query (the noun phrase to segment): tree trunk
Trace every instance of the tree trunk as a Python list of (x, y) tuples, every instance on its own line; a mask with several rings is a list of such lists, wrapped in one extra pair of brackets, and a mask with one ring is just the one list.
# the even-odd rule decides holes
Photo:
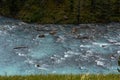
[(95, 0), (91, 0), (91, 11), (90, 9), (91, 13), (95, 13), (96, 5), (96, 1)]
[(78, 9), (77, 20), (77, 24), (81, 23), (80, 22), (80, 0), (78, 0)]

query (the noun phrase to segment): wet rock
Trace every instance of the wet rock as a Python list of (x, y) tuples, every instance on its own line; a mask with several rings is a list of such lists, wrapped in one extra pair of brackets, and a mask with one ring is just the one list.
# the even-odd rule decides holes
[(41, 31), (42, 26), (34, 26), (34, 29), (37, 31)]
[[(120, 55), (118, 61), (118, 66), (120, 66)], [(120, 69), (117, 68), (118, 72), (120, 72)]]
[(112, 54), (112, 55), (109, 57), (113, 60), (117, 58), (116, 56)]
[(57, 42), (63, 42), (67, 39), (63, 36), (58, 36), (56, 43)]
[(120, 46), (120, 42), (116, 42), (116, 43), (113, 44), (116, 45)]
[(102, 45), (101, 47), (106, 48), (106, 45)]
[(34, 30), (35, 29), (37, 31), (49, 31), (51, 30), (47, 28), (42, 26), (35, 26)]
[(117, 68), (117, 71), (120, 72), (120, 69)]
[(19, 22), (18, 25), (27, 25), (27, 23), (23, 22)]
[(79, 39), (91, 39), (89, 38), (91, 37), (87, 36), (76, 35), (76, 37), (74, 38)]
[(40, 67), (40, 64), (35, 64), (35, 67)]
[(51, 61), (55, 62), (55, 60), (56, 60), (54, 56), (53, 56), (49, 58), (51, 59)]
[(78, 39), (82, 36), (78, 34), (74, 36), (76, 37), (74, 38)]
[(120, 57), (119, 55), (118, 65), (120, 66)]
[(21, 46), (13, 48), (14, 49), (20, 49), (29, 48), (24, 46)]
[(54, 35), (58, 32), (56, 31), (52, 30), (54, 31), (50, 31), (49, 33), (50, 35)]
[(116, 40), (108, 39), (108, 42), (113, 44), (118, 42)]
[(44, 38), (46, 36), (43, 34), (38, 35), (39, 38)]
[(77, 32), (77, 28), (72, 28), (72, 33), (76, 33)]
[(79, 66), (80, 71), (81, 70), (85, 70), (87, 68), (84, 66)]

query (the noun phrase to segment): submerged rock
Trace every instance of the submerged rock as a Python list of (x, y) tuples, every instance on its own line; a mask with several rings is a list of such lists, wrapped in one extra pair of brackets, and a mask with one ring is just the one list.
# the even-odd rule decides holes
[(43, 34), (38, 35), (39, 38), (44, 38), (46, 36)]
[(13, 48), (14, 49), (22, 49), (29, 48), (24, 46), (21, 46)]
[(82, 40), (87, 39), (91, 39), (89, 38), (91, 37), (87, 36), (76, 35), (75, 38), (78, 39), (84, 39)]
[(40, 67), (40, 64), (35, 64), (35, 67)]
[(117, 71), (120, 72), (120, 69), (117, 68)]
[(56, 31), (50, 31), (49, 33), (50, 35), (54, 35), (58, 32)]
[(70, 32), (75, 33), (77, 32), (77, 28), (73, 27), (75, 28), (72, 28), (72, 31)]

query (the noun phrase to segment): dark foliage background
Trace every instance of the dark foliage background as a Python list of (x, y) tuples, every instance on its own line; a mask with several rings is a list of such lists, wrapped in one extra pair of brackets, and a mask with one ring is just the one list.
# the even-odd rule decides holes
[(120, 0), (0, 0), (0, 15), (2, 15), (6, 16), (20, 19), (28, 22), (45, 23), (93, 23), (100, 22), (98, 23), (105, 22), (120, 22)]

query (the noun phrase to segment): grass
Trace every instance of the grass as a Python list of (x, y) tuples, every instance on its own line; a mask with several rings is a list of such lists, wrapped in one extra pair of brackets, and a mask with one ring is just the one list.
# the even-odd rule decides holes
[(54, 74), (56, 75), (35, 75), (21, 76), (0, 76), (0, 80), (120, 80), (120, 74), (112, 74), (104, 75), (102, 74), (98, 75), (90, 74), (92, 75), (87, 74), (83, 75), (58, 75)]

